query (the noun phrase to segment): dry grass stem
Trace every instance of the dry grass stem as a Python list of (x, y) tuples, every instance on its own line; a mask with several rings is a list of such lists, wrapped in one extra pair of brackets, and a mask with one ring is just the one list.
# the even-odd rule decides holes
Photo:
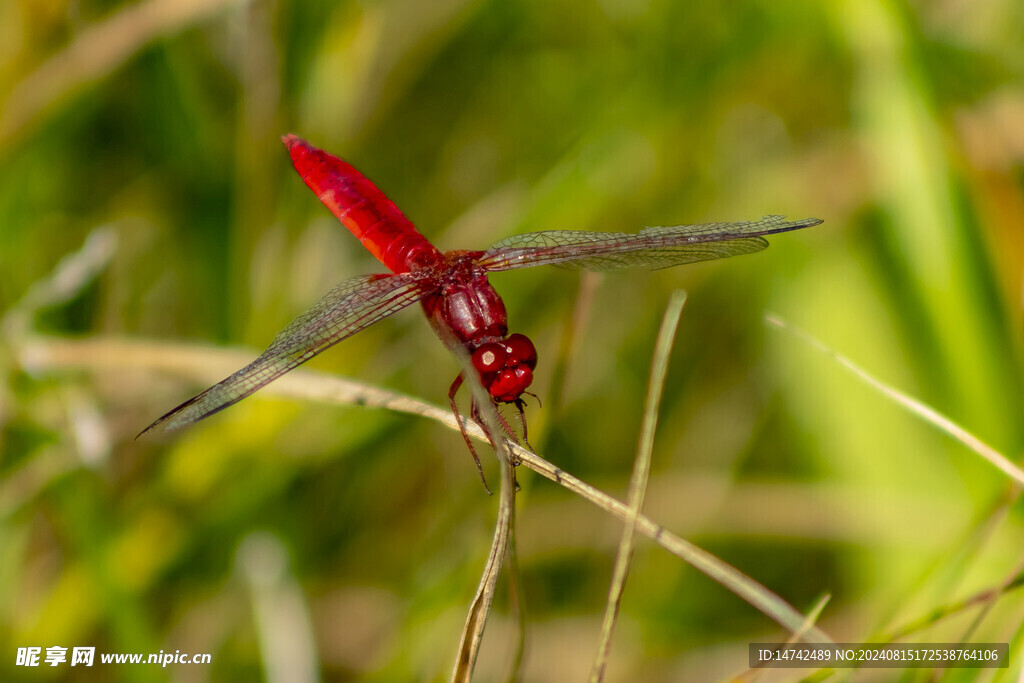
[[(820, 616), (831, 599), (831, 594), (826, 594), (819, 599), (807, 614), (804, 625), (799, 631), (791, 633), (785, 644), (788, 645), (795, 643), (801, 640), (805, 632), (816, 623)], [(749, 668), (744, 672), (738, 676), (733, 680), (737, 683), (744, 681), (754, 681), (762, 671), (762, 668)]]
[(977, 454), (1012, 478), (1017, 484), (1024, 485), (1024, 471), (999, 452), (936, 410), (873, 377), (866, 371), (847, 358), (805, 332), (792, 325), (777, 315), (770, 314), (765, 317), (766, 321), (788, 331), (820, 351), (829, 355), (865, 382), (910, 411), (962, 443)]
[(454, 683), (467, 682), (471, 680), (496, 588), (502, 565), (507, 549), (511, 532), (514, 513), (515, 480), (514, 467), (507, 461), (501, 465), (502, 475), (499, 491), (499, 511), (491, 546), (477, 591), (471, 604), (463, 630), (456, 660), (450, 680)]
[(502, 476), (499, 491), (499, 506), (492, 543), (476, 593), (470, 607), (461, 637), (456, 660), (450, 680), (454, 683), (468, 683), (472, 677), (502, 567), (514, 529), (515, 497), (516, 488), (515, 467), (495, 407), (472, 365), (468, 351), (450, 335), (446, 342), (460, 363), (473, 403), (478, 406), (489, 441), (493, 445), (501, 467)]
[(686, 291), (675, 290), (665, 311), (655, 346), (639, 442), (628, 492), (629, 513), (619, 545), (603, 621), (598, 648), (591, 670), (590, 680), (595, 683), (604, 680), (614, 627), (619, 610), (631, 561), (636, 523), (642, 509), (649, 478), (651, 460), (658, 415), (670, 353), (681, 313), (686, 300)]

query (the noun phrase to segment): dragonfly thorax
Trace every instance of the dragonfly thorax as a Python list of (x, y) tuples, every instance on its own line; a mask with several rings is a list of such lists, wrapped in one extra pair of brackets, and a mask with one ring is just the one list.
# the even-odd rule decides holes
[(443, 267), (438, 269), (441, 274), (435, 276), (438, 283), (437, 290), (423, 299), (422, 305), (428, 317), (443, 339), (447, 329), (471, 352), (483, 343), (507, 336), (507, 313), (502, 299), (489, 282), (485, 271), (474, 264), (467, 252), (448, 252), (444, 257)]
[(446, 267), (442, 284), (436, 293), (424, 298), (422, 305), (436, 331), (444, 339), (451, 336), (471, 354), (472, 364), (479, 374), (480, 381), (497, 402), (515, 402), (532, 382), (537, 355), (534, 345), (524, 334), (508, 335), (506, 310), (503, 301), (488, 280), (486, 272), (477, 266), (475, 259), (480, 253), (453, 251), (445, 254)]

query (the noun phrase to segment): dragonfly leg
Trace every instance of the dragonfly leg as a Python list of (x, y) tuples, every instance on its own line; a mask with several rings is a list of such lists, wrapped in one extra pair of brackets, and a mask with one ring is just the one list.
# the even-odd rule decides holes
[(525, 400), (518, 398), (514, 402), (519, 414), (519, 420), (522, 431), (522, 440), (524, 445), (531, 451), (536, 451), (529, 442), (528, 437), (527, 423), (524, 409), (526, 405)]
[[(466, 444), (476, 464), (483, 485), (488, 495), (492, 495), (483, 472), (482, 465), (464, 425), (463, 417), (458, 408), (455, 397), (464, 380), (461, 372), (453, 382), (449, 390), (449, 399), (450, 405)], [(472, 412), (475, 412), (475, 403), (474, 403)], [(474, 415), (472, 419), (479, 422)], [(487, 438), (490, 439), (489, 433)]]
[[(497, 404), (495, 404), (495, 413), (502, 428), (511, 441), (518, 444), (520, 443), (520, 437), (513, 429), (500, 410), (497, 410)], [(520, 407), (520, 419), (523, 430), (522, 442), (531, 450), (533, 450), (526, 440), (525, 425), (525, 418)], [(486, 429), (480, 416), (475, 402), (473, 408), (474, 418), (480, 425)], [(509, 454), (513, 468), (522, 463), (514, 457), (510, 449)], [(519, 491), (520, 487), (515, 477), (515, 472), (513, 469), (513, 480), (515, 491)]]
[(499, 422), (502, 428), (512, 441), (518, 443), (519, 441), (518, 436), (511, 426), (499, 410), (495, 410), (496, 415), (498, 416)]

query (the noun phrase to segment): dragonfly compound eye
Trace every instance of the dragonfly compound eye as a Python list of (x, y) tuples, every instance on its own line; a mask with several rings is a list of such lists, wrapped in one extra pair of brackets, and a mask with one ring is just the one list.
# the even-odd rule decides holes
[(490, 393), (496, 400), (504, 402), (514, 402), (532, 382), (532, 371), (528, 366), (521, 364), (515, 367), (500, 371), (488, 388)]
[(484, 344), (475, 350), (472, 355), (472, 364), (482, 376), (490, 373), (494, 373), (505, 367), (508, 356), (508, 352), (503, 344), (493, 343)]
[(529, 338), (522, 334), (517, 333), (509, 336), (504, 342), (504, 346), (509, 358), (508, 366), (523, 364), (532, 370), (536, 367), (537, 359), (537, 353), (533, 344)]

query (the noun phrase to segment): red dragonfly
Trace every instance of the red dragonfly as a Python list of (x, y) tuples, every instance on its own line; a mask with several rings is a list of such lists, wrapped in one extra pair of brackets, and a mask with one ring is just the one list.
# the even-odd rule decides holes
[[(255, 361), (167, 413), (144, 430), (180, 428), (227, 408), (323, 351), (376, 322), (418, 302), (442, 340), (453, 340), (467, 351), (479, 379), (495, 403), (513, 403), (523, 413), (522, 395), (532, 382), (538, 356), (532, 342), (523, 334), (508, 335), (506, 308), (488, 280), (488, 273), (547, 264), (586, 270), (607, 270), (638, 265), (659, 268), (756, 252), (769, 246), (762, 236), (815, 226), (823, 221), (813, 218), (787, 222), (782, 216), (768, 216), (756, 221), (646, 228), (638, 233), (596, 232), (560, 230), (521, 234), (499, 241), (484, 251), (439, 251), (372, 182), (347, 163), (291, 134), (282, 137), (297, 173), (320, 200), (363, 245), (392, 272), (345, 279), (287, 327)], [(454, 398), (464, 379), (461, 371), (449, 389), (449, 402), (457, 418), (461, 417)], [(469, 436), (462, 432), (475, 458)]]

